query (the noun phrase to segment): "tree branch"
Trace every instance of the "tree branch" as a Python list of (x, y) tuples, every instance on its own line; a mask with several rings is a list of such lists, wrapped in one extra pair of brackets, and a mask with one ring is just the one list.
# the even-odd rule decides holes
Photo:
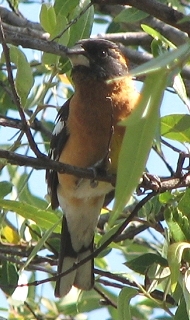
[(155, 0), (145, 0), (141, 1), (137, 0), (93, 0), (93, 4), (106, 5), (129, 5), (145, 12), (170, 25), (174, 27), (179, 30), (183, 31), (189, 35), (190, 33), (190, 21), (187, 20), (183, 22), (181, 22), (182, 19), (187, 18), (187, 16), (180, 12), (162, 3)]
[(21, 105), (21, 102), (16, 90), (11, 66), (10, 58), (9, 49), (6, 43), (4, 32), (2, 24), (2, 20), (0, 18), (0, 37), (2, 44), (4, 54), (5, 58), (5, 61), (7, 69), (8, 79), (11, 89), (13, 97), (14, 102), (17, 107), (19, 114), (23, 124), (23, 131), (26, 135), (31, 149), (37, 157), (42, 157), (44, 156), (40, 151), (37, 146), (31, 133), (30, 129), (26, 120), (25, 114)]
[(19, 16), (13, 12), (1, 6), (0, 7), (0, 14), (2, 21), (13, 26), (18, 26), (24, 28), (29, 28), (37, 30), (41, 32), (43, 31), (43, 30), (40, 24), (35, 22), (32, 22), (23, 17)]
[[(127, 286), (133, 287), (139, 290), (139, 292), (141, 292), (138, 287), (136, 283), (137, 282), (132, 281), (129, 279), (120, 275), (114, 274), (110, 272), (97, 269), (95, 269), (95, 273), (101, 275), (102, 277), (106, 277), (115, 281), (122, 283), (122, 286), (120, 284), (118, 287), (120, 288), (123, 288), (123, 284), (125, 284)], [(164, 293), (158, 290), (153, 290), (155, 291), (151, 292), (151, 296), (158, 300), (159, 300), (163, 301), (164, 297)], [(171, 295), (167, 295), (166, 297), (166, 301), (171, 304), (174, 305), (175, 305), (175, 301)], [(113, 283), (111, 282), (104, 283), (104, 280), (101, 279), (99, 282), (110, 286), (113, 286)], [(117, 287), (117, 285), (119, 285), (115, 283), (114, 287)], [(144, 287), (142, 284), (141, 286), (144, 288)]]
[[(51, 160), (47, 157), (44, 157), (43, 159), (26, 156), (13, 152), (1, 149), (0, 150), (0, 159), (6, 159), (8, 163), (20, 166), (28, 166), (33, 168), (37, 170), (45, 170), (47, 169), (56, 171), (60, 173), (65, 173), (77, 176), (78, 177), (93, 180), (108, 182), (115, 185), (116, 180), (116, 176), (101, 172), (101, 173), (98, 172), (98, 168), (96, 174), (94, 174), (94, 170), (91, 168), (81, 168), (73, 166), (56, 161)], [(174, 177), (176, 176), (165, 178), (160, 178), (159, 184), (155, 184), (155, 180), (143, 180), (139, 187), (145, 190), (153, 190), (159, 193), (162, 193), (166, 191), (190, 186), (190, 171), (187, 174), (180, 177)]]
[[(64, 57), (65, 57), (65, 53), (67, 49), (67, 47), (60, 45), (54, 41), (48, 41), (48, 37), (46, 35), (48, 34), (41, 34), (43, 35), (38, 34), (38, 37), (34, 37), (33, 34), (32, 30), (28, 29), (19, 28), (17, 29), (13, 28), (8, 25), (3, 24), (5, 39), (6, 42), (14, 45), (17, 46), (21, 45), (24, 48), (26, 48), (38, 50), (45, 52), (50, 53)], [(1, 43), (1, 38), (0, 41)]]
[[(0, 116), (0, 126), (8, 127), (13, 128), (20, 130), (24, 129), (23, 128), (23, 124), (21, 120), (2, 115), (1, 113)], [(50, 131), (44, 126), (43, 126), (42, 122), (35, 118), (33, 122), (31, 123), (29, 123), (30, 128), (34, 130), (42, 133), (45, 134), (48, 139), (50, 139), (52, 135), (51, 131)]]
[(99, 174), (97, 170), (97, 173), (95, 177), (94, 172), (95, 171), (91, 169), (93, 168), (86, 168), (86, 169), (73, 166), (59, 162), (51, 160), (47, 157), (43, 158), (43, 159), (26, 156), (13, 152), (12, 152), (5, 150), (0, 149), (0, 158), (5, 159), (10, 163), (15, 165), (22, 166), (28, 166), (33, 168), (37, 170), (45, 170), (47, 169), (56, 171), (60, 173), (74, 174), (76, 176), (82, 178), (90, 179), (94, 180), (95, 179), (99, 181), (103, 181), (113, 183), (115, 182), (115, 177), (111, 175), (103, 174), (104, 173)]

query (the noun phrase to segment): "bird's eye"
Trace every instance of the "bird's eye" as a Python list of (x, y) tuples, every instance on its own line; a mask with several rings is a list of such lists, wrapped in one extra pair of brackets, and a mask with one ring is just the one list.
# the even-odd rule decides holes
[(108, 54), (107, 51), (103, 50), (101, 52), (100, 50), (98, 54), (99, 58), (106, 58)]

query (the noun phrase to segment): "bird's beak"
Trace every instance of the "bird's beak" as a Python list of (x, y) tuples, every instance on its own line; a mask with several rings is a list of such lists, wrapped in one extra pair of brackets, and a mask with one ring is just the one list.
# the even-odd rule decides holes
[(68, 48), (66, 54), (70, 60), (72, 64), (73, 67), (81, 65), (84, 66), (89, 67), (89, 59), (87, 58), (86, 51), (82, 48), (81, 44), (76, 44), (74, 47), (70, 48)]

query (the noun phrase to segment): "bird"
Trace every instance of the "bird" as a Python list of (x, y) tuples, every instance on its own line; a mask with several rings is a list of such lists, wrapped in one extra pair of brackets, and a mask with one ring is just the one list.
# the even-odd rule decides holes
[[(136, 89), (132, 78), (129, 73), (128, 66), (128, 61), (124, 54), (117, 44), (105, 39), (83, 39), (67, 50), (67, 55), (72, 65), (71, 75), (74, 87), (74, 94), (67, 100), (58, 113), (50, 144), (49, 157), (56, 161), (82, 168), (94, 168), (94, 170), (101, 170), (116, 175), (118, 159), (123, 137), (126, 129), (119, 122), (127, 118), (136, 107), (139, 100), (139, 94)], [(62, 174), (52, 170), (47, 170), (46, 175), (52, 210), (60, 206), (63, 211), (63, 215), (58, 270), (58, 275), (70, 269), (74, 264), (79, 262), (93, 253), (94, 241), (94, 234), (99, 216), (106, 196), (114, 187), (111, 183), (98, 181), (94, 184), (89, 179), (77, 177), (73, 174)], [(55, 292), (55, 297), (63, 297), (68, 294), (73, 285), (82, 290), (91, 290), (94, 285), (94, 262), (92, 258), (85, 263), (56, 281)]]

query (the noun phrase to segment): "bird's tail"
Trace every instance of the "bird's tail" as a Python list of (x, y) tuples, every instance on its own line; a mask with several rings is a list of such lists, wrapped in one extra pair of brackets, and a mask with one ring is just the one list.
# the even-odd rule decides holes
[[(56, 297), (62, 297), (66, 295), (70, 290), (73, 285), (80, 289), (85, 290), (89, 290), (93, 287), (94, 283), (94, 274), (93, 272), (94, 262), (92, 258), (75, 270), (60, 278), (56, 281), (55, 294)], [(70, 234), (68, 229), (67, 222), (65, 217), (63, 217), (62, 231), (61, 236), (61, 241), (59, 258), (58, 269), (58, 274), (64, 272), (68, 270), (77, 262), (79, 262), (88, 256), (93, 252), (93, 238), (89, 247), (79, 253), (75, 252), (72, 246)]]

